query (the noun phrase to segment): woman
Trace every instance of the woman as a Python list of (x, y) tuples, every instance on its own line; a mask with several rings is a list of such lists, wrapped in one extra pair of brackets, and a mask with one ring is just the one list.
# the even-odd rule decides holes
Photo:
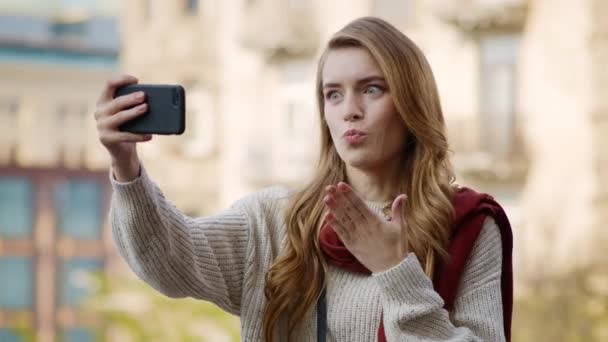
[(152, 138), (119, 132), (116, 127), (145, 111), (145, 99), (132, 94), (112, 99), (115, 88), (138, 80), (124, 75), (108, 83), (99, 101), (97, 115), (100, 139), (111, 155), (113, 193), (111, 215), (113, 234), (118, 250), (136, 274), (159, 291), (170, 297), (191, 297), (207, 300), (240, 317), (242, 341), (376, 341), (444, 340), (455, 341), (498, 341), (509, 340), (511, 305), (511, 231), (503, 210), (489, 196), (455, 186), (444, 129), (444, 121), (432, 72), (422, 52), (407, 37), (383, 20), (368, 17), (353, 21), (332, 37), (319, 61), (316, 90), (321, 118), (321, 154), (316, 174), (304, 188), (292, 191), (280, 186), (263, 189), (235, 202), (226, 212), (210, 217), (188, 218), (169, 203), (138, 161), (135, 144)]

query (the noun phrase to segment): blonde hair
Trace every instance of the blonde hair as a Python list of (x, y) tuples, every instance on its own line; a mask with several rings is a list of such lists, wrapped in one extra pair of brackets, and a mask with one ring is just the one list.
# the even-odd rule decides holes
[(385, 78), (396, 109), (408, 130), (407, 146), (404, 146), (405, 161), (399, 187), (395, 192), (408, 194), (402, 214), (408, 225), (407, 243), (410, 251), (414, 252), (422, 264), (427, 275), (433, 277), (436, 264), (444, 260), (453, 216), (453, 208), (450, 200), (453, 192), (454, 175), (448, 156), (448, 145), (445, 133), (445, 125), (437, 89), (430, 66), (420, 49), (407, 37), (393, 26), (379, 18), (365, 17), (352, 21), (332, 37), (319, 61), (317, 72), (316, 93), (321, 125), (321, 148), (317, 170), (309, 183), (290, 197), (285, 213), (287, 240), (285, 247), (273, 262), (266, 275), (265, 294), (268, 300), (264, 316), (263, 325), (265, 340), (273, 341), (273, 331), (282, 317), (286, 318), (290, 334), (298, 326), (304, 316), (317, 300), (325, 284), (325, 274), (327, 266), (320, 248), (318, 239), (324, 207), (322, 200), (325, 186), (346, 180), (345, 166), (334, 146), (323, 114), (324, 102), (322, 91), (322, 69), (329, 51), (346, 47), (358, 47), (366, 49), (378, 64)]

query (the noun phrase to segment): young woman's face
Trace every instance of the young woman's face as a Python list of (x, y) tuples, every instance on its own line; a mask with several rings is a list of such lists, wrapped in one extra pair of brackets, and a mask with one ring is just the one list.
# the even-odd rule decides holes
[(337, 152), (347, 166), (368, 170), (381, 168), (392, 162), (401, 158), (406, 136), (406, 126), (396, 111), (390, 91), (382, 73), (372, 56), (366, 49), (357, 47), (332, 49), (328, 54), (322, 70), (324, 105), (324, 116)]

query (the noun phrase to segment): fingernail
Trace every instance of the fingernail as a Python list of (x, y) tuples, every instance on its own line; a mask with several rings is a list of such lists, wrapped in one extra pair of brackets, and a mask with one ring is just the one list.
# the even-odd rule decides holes
[(135, 95), (136, 99), (142, 99), (144, 96), (144, 92), (143, 92), (139, 91), (141, 92), (136, 92)]
[(340, 182), (338, 185), (338, 188), (343, 192), (347, 192), (349, 191), (349, 187), (344, 183)]

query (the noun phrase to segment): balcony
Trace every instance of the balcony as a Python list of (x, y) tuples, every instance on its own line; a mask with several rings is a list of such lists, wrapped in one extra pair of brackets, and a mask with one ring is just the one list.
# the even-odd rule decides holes
[(242, 44), (246, 47), (259, 52), (268, 59), (304, 58), (312, 56), (318, 50), (319, 40), (319, 33), (317, 29), (315, 12), (313, 6), (307, 2), (302, 2), (271, 0), (258, 0), (247, 5), (247, 11), (244, 15), (244, 21), (241, 33)]
[(524, 26), (527, 17), (529, 4), (529, 0), (459, 0), (450, 2), (440, 1), (436, 2), (435, 8), (436, 14), (446, 22), (451, 24), (463, 31), (470, 33), (493, 31), (520, 31)]
[(497, 134), (496, 138), (491, 140), (485, 139), (479, 132), (481, 122), (470, 120), (448, 120), (448, 139), (451, 149), (454, 153), (452, 161), (457, 174), (467, 179), (490, 184), (515, 184), (520, 185), (525, 182), (530, 165), (530, 161), (524, 136), (522, 130), (521, 123), (514, 128), (509, 134)]

